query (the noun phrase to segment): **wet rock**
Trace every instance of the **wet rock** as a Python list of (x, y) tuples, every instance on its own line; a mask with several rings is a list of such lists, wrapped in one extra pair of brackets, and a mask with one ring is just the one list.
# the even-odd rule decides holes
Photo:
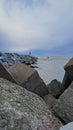
[(42, 98), (41, 98), (35, 94), (32, 93), (23, 88), (22, 87), (8, 81), (0, 78), (0, 130), (58, 130), (62, 124), (61, 123), (58, 119), (54, 117), (48, 109), (45, 103)]
[(39, 67), (35, 65), (32, 65), (29, 67), (34, 68), (39, 68)]
[(35, 64), (37, 62), (37, 58), (32, 56), (27, 55), (26, 57), (25, 55), (25, 59), (21, 62), (27, 64), (28, 65)]
[(69, 123), (69, 122), (73, 121), (73, 81), (72, 84), (68, 87), (69, 88), (65, 90), (63, 94), (62, 94), (58, 100), (58, 101), (54, 109), (56, 113), (65, 123)]
[(9, 68), (8, 69), (8, 70), (17, 83), (18, 84), (30, 91), (35, 93), (42, 97), (43, 97), (49, 93), (47, 87), (43, 81), (40, 77), (36, 70), (35, 70), (24, 64), (19, 62), (19, 63), (14, 64), (14, 65)]
[(61, 93), (62, 87), (61, 83), (55, 79), (53, 80), (52, 80), (50, 84), (47, 85), (49, 93), (56, 98), (58, 98)]
[(9, 67), (18, 62), (21, 62), (29, 65), (33, 64), (37, 62), (37, 58), (29, 55), (20, 55), (16, 53), (3, 53), (1, 57), (0, 55), (0, 61), (4, 66), (8, 68)]

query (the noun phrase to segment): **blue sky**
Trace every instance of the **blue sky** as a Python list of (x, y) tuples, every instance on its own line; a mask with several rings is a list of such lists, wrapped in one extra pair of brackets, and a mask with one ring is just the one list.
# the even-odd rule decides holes
[(0, 49), (1, 51), (18, 52), (18, 53), (23, 52), (28, 53), (30, 50), (33, 54), (38, 55), (73, 55), (73, 0), (0, 0)]

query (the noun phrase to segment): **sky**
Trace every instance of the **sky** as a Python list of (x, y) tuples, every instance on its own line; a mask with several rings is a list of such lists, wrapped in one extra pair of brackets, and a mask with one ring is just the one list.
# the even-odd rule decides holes
[(32, 54), (37, 55), (73, 55), (73, 0), (0, 0), (0, 51), (7, 52), (7, 51), (10, 52), (27, 53), (31, 51)]

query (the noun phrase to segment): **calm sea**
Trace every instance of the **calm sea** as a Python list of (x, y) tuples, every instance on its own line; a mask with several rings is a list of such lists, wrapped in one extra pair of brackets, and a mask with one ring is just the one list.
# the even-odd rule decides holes
[(41, 77), (47, 85), (49, 83), (54, 79), (58, 79), (57, 80), (62, 82), (64, 75), (65, 71), (64, 70), (64, 66), (68, 61), (71, 57), (69, 56), (63, 57), (65, 56), (61, 57), (60, 56), (56, 57), (39, 57), (38, 60), (37, 64), (38, 68), (36, 68), (36, 69)]

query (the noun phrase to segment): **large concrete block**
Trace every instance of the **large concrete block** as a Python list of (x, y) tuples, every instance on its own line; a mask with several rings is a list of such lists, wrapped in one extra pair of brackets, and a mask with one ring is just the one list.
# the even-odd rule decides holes
[(59, 129), (62, 125), (60, 121), (55, 117), (54, 117), (50, 111), (47, 107), (45, 103), (42, 98), (35, 94), (28, 91), (20, 86), (10, 82), (4, 79), (0, 78), (0, 130), (59, 130)]
[(54, 108), (55, 111), (58, 116), (59, 118), (60, 116), (60, 120), (61, 119), (66, 123), (72, 122), (73, 120), (73, 81), (70, 86), (69, 85), (68, 89), (65, 90), (63, 94), (62, 94), (58, 100), (58, 102), (57, 102), (55, 107)]
[(31, 91), (37, 94), (42, 97), (43, 97), (49, 93), (47, 87), (43, 81), (40, 77), (36, 70), (32, 68), (31, 68), (28, 66), (24, 64), (19, 62), (19, 63), (14, 64), (14, 65), (9, 68), (8, 69), (8, 70), (17, 83), (18, 84), (30, 91)]
[(68, 62), (64, 67), (64, 68), (68, 75), (71, 81), (73, 81), (73, 58), (71, 58)]
[(10, 81), (14, 83), (17, 83), (13, 77), (10, 73), (3, 65), (3, 64), (0, 63), (0, 77), (1, 77)]
[(73, 80), (73, 59), (72, 57), (64, 67), (65, 73), (62, 84), (63, 86), (63, 91), (67, 88), (68, 88), (71, 83)]

